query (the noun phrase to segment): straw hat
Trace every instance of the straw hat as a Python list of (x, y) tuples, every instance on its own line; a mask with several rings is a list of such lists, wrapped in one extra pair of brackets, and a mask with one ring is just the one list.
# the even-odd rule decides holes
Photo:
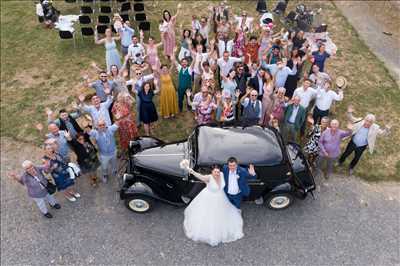
[(347, 86), (347, 81), (345, 77), (341, 76), (340, 76), (338, 77), (337, 77), (335, 82), (337, 87), (343, 89)]

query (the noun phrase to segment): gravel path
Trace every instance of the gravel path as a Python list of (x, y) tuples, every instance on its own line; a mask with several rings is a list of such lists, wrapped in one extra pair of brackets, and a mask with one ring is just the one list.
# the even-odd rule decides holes
[[(400, 14), (400, 1), (334, 1), (335, 4), (352, 25), (356, 29), (360, 36), (369, 47), (373, 53), (377, 55), (380, 60), (383, 61), (386, 66), (399, 85), (400, 85)], [(392, 35), (387, 35), (382, 32), (390, 33)]]
[(289, 209), (277, 212), (249, 203), (243, 205), (243, 214), (245, 222), (245, 237), (239, 241), (213, 248), (203, 244), (198, 244), (186, 239), (182, 230), (183, 210), (159, 203), (151, 214), (141, 215), (131, 213), (117, 198), (118, 185), (116, 181), (92, 190), (87, 179), (79, 179), (78, 187), (83, 197), (76, 203), (68, 203), (61, 195), (56, 196), (61, 201), (62, 209), (52, 212), (56, 218), (48, 220), (41, 217), (27, 196), (23, 187), (13, 183), (5, 177), (5, 172), (15, 167), (26, 154), (39, 158), (39, 151), (27, 145), (22, 145), (3, 139), (1, 159), (1, 265), (47, 265), (51, 264), (64, 265), (122, 265), (205, 265), (400, 265), (399, 246), (399, 226), (400, 200), (399, 185), (390, 183), (368, 184), (357, 179), (337, 176), (322, 183), (318, 180), (320, 190), (316, 192), (316, 200), (309, 198), (304, 201), (298, 201)]

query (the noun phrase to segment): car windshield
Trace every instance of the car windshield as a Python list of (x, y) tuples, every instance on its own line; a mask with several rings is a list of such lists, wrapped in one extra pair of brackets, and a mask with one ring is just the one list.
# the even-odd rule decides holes
[(187, 158), (190, 162), (190, 168), (193, 168), (195, 164), (196, 156), (196, 147), (195, 136), (195, 132), (193, 132), (188, 138), (188, 149)]

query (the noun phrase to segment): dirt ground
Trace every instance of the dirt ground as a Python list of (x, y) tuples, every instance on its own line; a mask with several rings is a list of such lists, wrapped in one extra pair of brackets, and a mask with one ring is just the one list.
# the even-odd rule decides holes
[(369, 47), (373, 53), (375, 53), (386, 66), (399, 85), (400, 85), (400, 15), (400, 1), (334, 1), (335, 4), (352, 25), (356, 29), (360, 36)]

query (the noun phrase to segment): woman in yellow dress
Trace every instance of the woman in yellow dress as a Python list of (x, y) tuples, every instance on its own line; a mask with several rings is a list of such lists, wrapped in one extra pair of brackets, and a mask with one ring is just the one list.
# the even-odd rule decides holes
[(161, 89), (160, 96), (160, 110), (161, 116), (165, 118), (174, 117), (178, 112), (178, 105), (175, 87), (174, 87), (170, 73), (170, 69), (168, 69), (167, 65), (162, 65), (161, 67), (160, 80), (160, 85)]

